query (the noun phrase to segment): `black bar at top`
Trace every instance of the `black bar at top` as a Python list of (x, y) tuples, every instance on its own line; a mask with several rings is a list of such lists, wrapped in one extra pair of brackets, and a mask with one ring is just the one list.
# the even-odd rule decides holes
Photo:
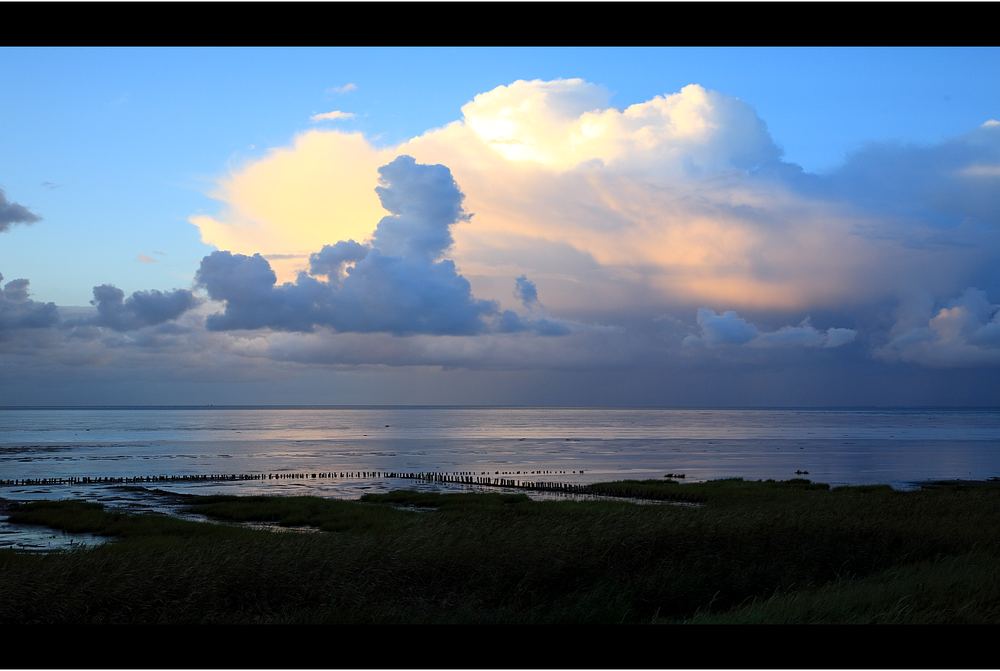
[(613, 2), (472, 2), (290, 2), (3, 2), (0, 46), (563, 46), (990, 46), (1000, 44), (996, 2)]

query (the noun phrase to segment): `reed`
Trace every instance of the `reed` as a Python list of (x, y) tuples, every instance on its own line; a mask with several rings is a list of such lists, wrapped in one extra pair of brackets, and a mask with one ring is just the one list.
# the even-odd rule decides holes
[[(600, 491), (640, 490), (643, 496), (675, 496), (679, 491), (702, 499), (700, 507), (644, 506), (612, 501), (535, 501), (522, 494), (393, 492), (353, 502), (304, 497), (186, 497), (187, 509), (225, 523), (210, 524), (149, 514), (135, 516), (72, 500), (12, 505), (11, 520), (114, 536), (113, 543), (41, 557), (0, 550), (0, 622), (344, 623), (545, 622), (997, 622), (1000, 585), (1000, 487), (984, 485), (938, 487), (909, 492), (873, 487), (831, 488), (804, 480), (777, 482), (719, 481), (683, 484), (655, 480), (590, 485)], [(320, 534), (279, 534), (237, 526), (250, 521), (319, 528)]]

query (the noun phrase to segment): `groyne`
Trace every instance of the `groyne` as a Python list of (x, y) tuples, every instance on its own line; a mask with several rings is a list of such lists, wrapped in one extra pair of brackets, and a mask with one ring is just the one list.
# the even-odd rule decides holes
[(0, 479), (0, 487), (43, 486), (72, 485), (131, 485), (171, 483), (256, 481), (261, 482), (278, 482), (290, 480), (308, 480), (331, 479), (337, 480), (366, 479), (395, 479), (437, 483), (476, 485), (542, 491), (581, 492), (589, 485), (536, 478), (552, 475), (583, 475), (584, 470), (535, 470), (523, 469), (510, 471), (455, 471), (449, 472), (427, 471), (329, 471), (307, 472), (239, 473), (120, 475)]

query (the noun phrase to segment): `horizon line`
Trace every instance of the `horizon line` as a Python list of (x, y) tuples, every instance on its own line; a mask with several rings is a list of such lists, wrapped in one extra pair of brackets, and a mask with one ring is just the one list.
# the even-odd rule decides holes
[(230, 410), (253, 409), (462, 409), (532, 409), (659, 410), (980, 410), (1000, 410), (1000, 406), (992, 405), (753, 405), (659, 405), (623, 404), (619, 405), (555, 404), (336, 404), (130, 404), (54, 405), (33, 404), (29, 405), (0, 405), (0, 411), (5, 410)]

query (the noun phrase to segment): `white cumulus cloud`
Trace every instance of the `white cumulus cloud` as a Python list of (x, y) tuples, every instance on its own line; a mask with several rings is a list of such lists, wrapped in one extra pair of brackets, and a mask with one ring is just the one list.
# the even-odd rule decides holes
[[(216, 214), (191, 217), (204, 242), (223, 250), (268, 256), (279, 281), (290, 281), (308, 267), (309, 253), (343, 239), (368, 245), (375, 233), (374, 224), (387, 214), (373, 190), (378, 168), (404, 153), (422, 163), (447, 165), (465, 194), (464, 208), (473, 218), (453, 225), (450, 257), (477, 296), (515, 309), (521, 302), (511, 290), (510, 277), (527, 276), (544, 291), (546, 307), (553, 315), (607, 323), (661, 313), (687, 314), (703, 305), (724, 305), (743, 314), (840, 314), (874, 313), (918, 290), (943, 301), (991, 271), (1000, 252), (1000, 197), (992, 172), (1000, 162), (1000, 136), (990, 124), (931, 146), (883, 144), (864, 147), (827, 175), (810, 175), (786, 161), (763, 120), (746, 101), (694, 84), (626, 106), (614, 106), (607, 89), (581, 79), (519, 80), (476, 95), (457, 111), (455, 120), (393, 146), (379, 147), (362, 134), (329, 129), (304, 131), (290, 142), (220, 178), (213, 195), (221, 204)], [(756, 342), (811, 342), (817, 339), (808, 326), (793, 326)], [(827, 330), (823, 346), (834, 346), (850, 334)]]

